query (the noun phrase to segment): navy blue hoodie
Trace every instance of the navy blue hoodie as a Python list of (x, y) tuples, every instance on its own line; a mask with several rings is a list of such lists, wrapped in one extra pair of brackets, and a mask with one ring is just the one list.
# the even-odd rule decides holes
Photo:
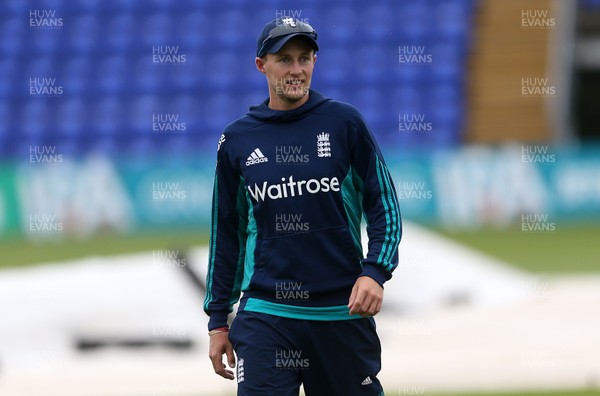
[[(360, 113), (353, 106), (326, 98), (314, 90), (310, 90), (308, 100), (297, 109), (286, 111), (273, 110), (268, 107), (269, 100), (250, 108), (249, 113), (227, 126), (219, 141), (213, 195), (207, 290), (204, 306), (205, 312), (210, 315), (209, 330), (227, 325), (227, 316), (243, 291), (240, 310), (261, 312), (284, 317), (314, 320), (339, 320), (359, 318), (357, 314), (350, 316), (347, 306), (352, 287), (359, 276), (369, 276), (382, 285), (389, 279), (398, 262), (397, 249), (401, 236), (401, 218), (394, 185), (376, 142)], [(367, 256), (362, 255), (360, 224), (363, 216), (366, 221), (369, 240)]]

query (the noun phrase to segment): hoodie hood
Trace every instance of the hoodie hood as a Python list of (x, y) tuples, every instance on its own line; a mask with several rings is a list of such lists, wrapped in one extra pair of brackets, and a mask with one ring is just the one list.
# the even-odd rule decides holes
[(251, 106), (247, 115), (263, 121), (286, 122), (300, 119), (308, 115), (317, 107), (326, 102), (331, 100), (330, 98), (326, 98), (316, 90), (309, 89), (309, 98), (303, 105), (295, 109), (282, 111), (283, 110), (274, 110), (268, 107), (269, 98), (257, 105)]

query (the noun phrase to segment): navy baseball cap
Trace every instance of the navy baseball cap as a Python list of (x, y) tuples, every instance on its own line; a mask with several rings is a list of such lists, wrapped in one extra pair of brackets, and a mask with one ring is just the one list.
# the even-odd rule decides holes
[(268, 53), (277, 53), (288, 41), (294, 37), (301, 36), (306, 38), (316, 52), (319, 48), (316, 41), (317, 37), (317, 33), (309, 24), (293, 18), (278, 18), (266, 24), (258, 38), (257, 43), (257, 57), (261, 57)]

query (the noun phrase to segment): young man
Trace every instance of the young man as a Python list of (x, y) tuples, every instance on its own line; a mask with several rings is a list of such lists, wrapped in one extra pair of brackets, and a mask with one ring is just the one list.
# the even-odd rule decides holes
[[(397, 248), (401, 235), (401, 219), (394, 186), (377, 144), (359, 112), (352, 106), (326, 98), (310, 87), (317, 49), (317, 34), (310, 25), (290, 17), (269, 22), (260, 34), (257, 45), (256, 67), (267, 79), (269, 98), (259, 105), (251, 107), (248, 114), (227, 126), (219, 141), (213, 199), (207, 291), (204, 307), (209, 316), (210, 356), (215, 373), (232, 380), (235, 374), (222, 362), (225, 353), (229, 367), (235, 367), (234, 349), (237, 356), (238, 395), (258, 396), (262, 395), (297, 396), (302, 383), (308, 396), (333, 395), (384, 395), (379, 379), (381, 349), (373, 318), (381, 309), (384, 283), (397, 265)], [(363, 258), (360, 225), (363, 214), (367, 218), (368, 254)], [(230, 332), (226, 320), (242, 291), (243, 295)]]

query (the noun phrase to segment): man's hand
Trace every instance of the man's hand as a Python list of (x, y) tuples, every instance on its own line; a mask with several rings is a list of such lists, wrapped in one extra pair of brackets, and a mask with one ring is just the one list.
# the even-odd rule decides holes
[(350, 315), (357, 314), (363, 317), (368, 317), (376, 315), (381, 310), (383, 299), (383, 288), (373, 279), (367, 276), (361, 276), (356, 281), (353, 287), (349, 300), (348, 307), (350, 310)]
[(231, 368), (235, 367), (235, 357), (233, 352), (233, 348), (228, 338), (228, 332), (222, 332), (210, 336), (209, 357), (212, 363), (215, 373), (216, 373), (224, 378), (234, 380), (234, 374), (232, 370), (228, 370), (223, 362), (223, 354), (226, 354), (228, 363)]

